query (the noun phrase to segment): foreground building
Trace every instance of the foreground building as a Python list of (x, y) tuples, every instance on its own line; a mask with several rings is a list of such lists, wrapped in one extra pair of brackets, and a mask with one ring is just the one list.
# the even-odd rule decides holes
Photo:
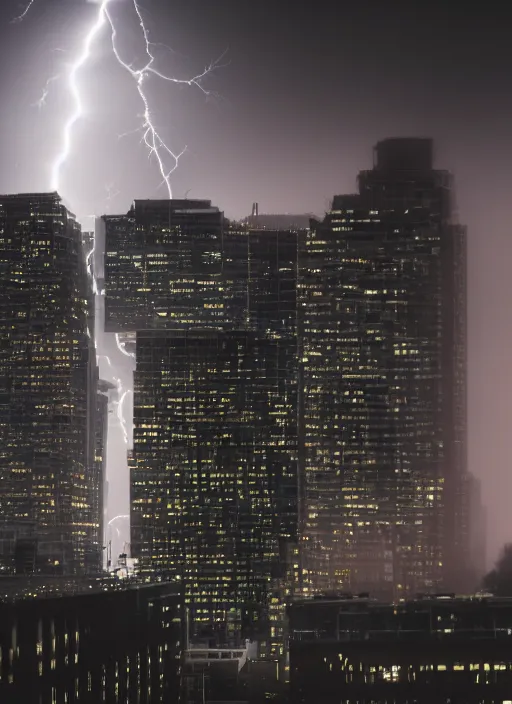
[(99, 540), (100, 511), (95, 460), (96, 362), (93, 337), (94, 328), (91, 281), (87, 274), (84, 248), (79, 225), (56, 193), (0, 196), (0, 280), (3, 292), (0, 302), (0, 491), (0, 566), (3, 573), (51, 572), (72, 574), (97, 571), (101, 564), (101, 544)]
[(290, 700), (296, 704), (327, 704), (357, 702), (361, 704), (410, 704), (414, 702), (433, 704), (501, 704), (510, 700), (512, 689), (512, 599), (484, 598), (456, 598), (449, 595), (414, 600), (397, 605), (374, 602), (364, 597), (305, 600), (294, 603), (289, 607), (290, 629)]
[[(48, 590), (54, 590), (59, 595), (11, 600), (3, 593), (16, 587), (12, 580), (7, 587), (0, 578), (0, 592), (4, 598), (0, 603), (0, 650), (2, 654), (0, 673), (0, 700), (7, 703), (22, 702), (44, 704), (99, 702), (138, 702), (142, 704), (177, 702), (180, 685), (180, 665), (183, 636), (184, 613), (175, 589), (169, 585), (131, 585), (124, 588), (113, 583), (65, 585), (66, 592), (76, 590), (74, 595), (60, 594), (58, 582), (45, 585)], [(34, 583), (31, 597), (38, 588)]]
[(468, 531), (464, 483), (466, 476), (466, 230), (455, 223), (452, 178), (448, 172), (433, 169), (431, 139), (391, 139), (377, 144), (375, 167), (359, 175), (359, 195), (336, 196), (323, 222), (312, 222), (300, 267), (303, 354), (304, 508), (302, 525), (305, 593), (329, 590), (365, 590), (388, 600), (459, 583), (465, 589), (468, 566)]

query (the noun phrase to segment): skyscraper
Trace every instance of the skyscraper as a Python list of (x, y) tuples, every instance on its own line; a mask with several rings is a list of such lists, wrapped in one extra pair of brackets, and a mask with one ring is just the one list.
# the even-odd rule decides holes
[(222, 275), (222, 260), (223, 213), (209, 201), (187, 200), (137, 200), (126, 215), (103, 215), (106, 233), (105, 270), (105, 331), (110, 332), (133, 331), (158, 328), (177, 329), (220, 327), (224, 317), (224, 311), (221, 281)]
[(255, 635), (265, 617), (264, 611), (273, 580), (278, 577), (285, 542), (296, 538), (296, 434), (291, 394), (286, 394), (285, 361), (278, 341), (269, 341), (249, 332), (204, 332), (146, 331), (137, 334), (137, 369), (135, 373), (135, 412), (132, 481), (132, 551), (139, 560), (143, 574), (159, 574), (180, 579), (195, 625), (227, 627)]
[(62, 204), (58, 193), (0, 196), (0, 278), (4, 292), (0, 302), (0, 498), (2, 545), (1, 563), (3, 571), (75, 573), (98, 570), (102, 547), (98, 545), (99, 516), (95, 505), (94, 448), (95, 382), (97, 375), (93, 336), (92, 288), (86, 270), (85, 255), (79, 226), (74, 217)]
[[(285, 569), (285, 560), (297, 539), (297, 332), (296, 319), (297, 233), (251, 232), (245, 227), (224, 223), (223, 214), (208, 201), (137, 201), (124, 224), (135, 237), (123, 235), (119, 218), (106, 217), (106, 263), (105, 272), (107, 329), (137, 330), (134, 394), (134, 445), (131, 463), (132, 552), (145, 576), (156, 573), (180, 579), (190, 609), (193, 631), (227, 639), (263, 632), (271, 619), (269, 603)], [(127, 266), (137, 271), (133, 278), (126, 275)]]
[(304, 436), (304, 492), (303, 539), (306, 590), (342, 588), (367, 589), (376, 594), (392, 596), (456, 586), (456, 575), (463, 576), (467, 567), (467, 543), (465, 539), (463, 485), (466, 472), (466, 338), (465, 230), (454, 219), (451, 174), (432, 168), (432, 141), (425, 139), (391, 139), (377, 144), (374, 169), (360, 173), (358, 195), (336, 196), (323, 222), (312, 222), (300, 271), (303, 323)]

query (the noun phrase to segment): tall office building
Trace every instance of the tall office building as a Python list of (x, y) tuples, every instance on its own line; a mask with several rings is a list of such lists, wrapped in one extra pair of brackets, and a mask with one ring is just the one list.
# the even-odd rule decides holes
[[(250, 232), (246, 227), (225, 223), (223, 214), (208, 201), (137, 201), (127, 218), (106, 217), (106, 330), (137, 331), (134, 388), (134, 443), (131, 470), (132, 555), (138, 559), (142, 573), (175, 577), (181, 580), (191, 615), (192, 632), (230, 640), (244, 634), (278, 633), (267, 625), (278, 617), (271, 607), (297, 540), (297, 377), (296, 288), (298, 238), (296, 233)], [(267, 649), (280, 648), (277, 637), (266, 641)]]
[(303, 319), (304, 438), (304, 512), (302, 525), (306, 590), (361, 589), (396, 598), (411, 593), (456, 586), (456, 576), (465, 577), (468, 558), (462, 486), (466, 473), (466, 346), (465, 230), (454, 222), (450, 173), (432, 168), (432, 141), (424, 139), (391, 139), (377, 144), (374, 169), (360, 173), (358, 195), (336, 196), (323, 222), (314, 222), (308, 235), (300, 273)]
[(269, 341), (249, 332), (205, 332), (145, 331), (137, 334), (137, 368), (135, 374), (135, 407), (132, 482), (132, 551), (145, 575), (156, 574), (178, 578), (183, 586), (193, 621), (200, 629), (212, 624), (255, 636), (264, 623), (267, 598), (285, 557), (286, 544), (296, 539), (296, 464), (297, 442), (293, 408), (294, 400), (283, 371), (289, 362), (278, 341)]
[(117, 332), (161, 328), (165, 329), (219, 327), (224, 317), (221, 280), (222, 276), (222, 260), (223, 213), (209, 201), (187, 200), (137, 200), (126, 215), (104, 215), (106, 244), (105, 249), (105, 332)]
[(97, 541), (98, 516), (94, 504), (94, 427), (96, 363), (93, 338), (92, 288), (87, 273), (80, 229), (73, 215), (67, 211), (57, 193), (0, 196), (0, 278), (4, 292), (0, 302), (0, 516), (1, 548), (0, 563), (4, 572), (34, 572), (78, 573), (98, 570), (100, 551)]

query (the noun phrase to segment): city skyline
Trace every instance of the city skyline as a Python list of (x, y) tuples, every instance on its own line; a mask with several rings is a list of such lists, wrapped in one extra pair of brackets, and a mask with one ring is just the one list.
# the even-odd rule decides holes
[(0, 699), (49, 704), (95, 700), (136, 702), (318, 704), (325, 701), (477, 701), (508, 704), (512, 683), (512, 473), (510, 463), (512, 309), (509, 282), (512, 257), (510, 218), (512, 7), (372, 0), (302, 3), (280, 0), (2, 0), (0, 7), (0, 609)]
[[(424, 229), (427, 235), (427, 244), (429, 235), (429, 219), (440, 217), (440, 223), (447, 222), (457, 237), (457, 226), (451, 226), (451, 204), (454, 194), (449, 190), (451, 179), (450, 175), (444, 171), (431, 171), (432, 146), (429, 140), (387, 140), (377, 145), (376, 166), (373, 171), (362, 171), (360, 174), (361, 196), (335, 196), (332, 202), (332, 211), (323, 224), (312, 220), (310, 225), (310, 232), (306, 239), (305, 232), (283, 231), (282, 234), (275, 230), (258, 230), (258, 216), (254, 216), (252, 225), (234, 223), (231, 226), (227, 221), (224, 223), (220, 209), (211, 206), (210, 201), (174, 200), (135, 201), (133, 207), (126, 216), (104, 216), (103, 219), (97, 221), (101, 228), (104, 224), (106, 225), (104, 249), (98, 242), (103, 242), (103, 236), (97, 237), (97, 248), (91, 259), (88, 254), (91, 245), (91, 233), (83, 233), (84, 251), (85, 262), (92, 264), (89, 286), (95, 281), (95, 286), (98, 292), (96, 298), (97, 329), (99, 345), (97, 346), (98, 361), (105, 360), (112, 367), (111, 360), (103, 353), (103, 343), (110, 338), (110, 345), (115, 336), (118, 352), (122, 351), (122, 357), (128, 357), (127, 361), (132, 365), (132, 358), (138, 358), (134, 352), (126, 352), (126, 342), (120, 343), (119, 333), (141, 336), (141, 344), (144, 343), (144, 337), (147, 338), (146, 345), (151, 339), (151, 334), (144, 335), (144, 331), (156, 330), (156, 344), (163, 344), (162, 332), (167, 328), (172, 336), (166, 344), (170, 348), (176, 345), (175, 353), (179, 351), (180, 329), (186, 332), (182, 343), (187, 336), (191, 342), (185, 344), (184, 350), (192, 343), (191, 351), (196, 345), (194, 329), (201, 338), (205, 330), (210, 330), (209, 336), (213, 332), (212, 342), (207, 342), (205, 338), (200, 344), (206, 354), (207, 347), (211, 348), (209, 354), (221, 343), (219, 350), (229, 343), (229, 335), (225, 338), (226, 343), (222, 342), (223, 335), (219, 338), (217, 332), (243, 329), (259, 331), (263, 338), (270, 334), (271, 337), (281, 337), (293, 321), (293, 328), (290, 328), (290, 332), (295, 329), (295, 317), (298, 315), (299, 310), (290, 296), (302, 290), (300, 306), (306, 306), (304, 323), (299, 323), (299, 328), (304, 330), (299, 338), (295, 339), (297, 332), (292, 333), (290, 351), (285, 353), (294, 355), (293, 348), (302, 349), (303, 361), (302, 381), (305, 391), (311, 384), (318, 384), (318, 381), (312, 381), (319, 378), (318, 373), (322, 369), (307, 364), (308, 356), (320, 353), (314, 350), (320, 345), (335, 342), (335, 348), (338, 349), (340, 341), (335, 339), (318, 339), (313, 343), (315, 336), (308, 341), (308, 333), (314, 332), (320, 319), (317, 320), (318, 311), (322, 310), (322, 300), (315, 299), (315, 296), (331, 296), (337, 292), (335, 295), (342, 295), (337, 307), (353, 303), (348, 297), (344, 304), (342, 295), (344, 285), (339, 284), (342, 282), (331, 278), (327, 278), (333, 291), (320, 293), (318, 276), (314, 272), (321, 271), (323, 266), (329, 266), (329, 262), (336, 262), (349, 255), (348, 263), (357, 260), (350, 259), (350, 253), (347, 256), (344, 249), (348, 241), (344, 242), (349, 235), (336, 233), (340, 230), (352, 230), (356, 225), (347, 226), (348, 223), (359, 223), (358, 227), (368, 230), (370, 234), (371, 227), (363, 224), (375, 221), (372, 226), (377, 235), (384, 225), (378, 223), (386, 222), (386, 207), (389, 209), (390, 204), (394, 208), (408, 206), (404, 212), (407, 215), (410, 206), (420, 214), (412, 217), (412, 220), (391, 210), (388, 215), (389, 227), (393, 223), (403, 228), (404, 232), (418, 232), (420, 235)], [(137, 462), (137, 455), (133, 456), (131, 430), (126, 434), (126, 427), (130, 423), (130, 409), (124, 411), (124, 419), (121, 418), (122, 409), (119, 404), (119, 394), (123, 391), (122, 385), (118, 385), (117, 405), (118, 430), (121, 429), (125, 434), (124, 447), (120, 453), (116, 444), (110, 450), (110, 456), (124, 455), (126, 462), (122, 460), (127, 469), (131, 457)], [(178, 364), (175, 370), (179, 378), (185, 379), (190, 373), (192, 379), (194, 374), (194, 363), (207, 367), (216, 366), (215, 353), (208, 363), (208, 356), (205, 356), (202, 362), (202, 352), (198, 346), (196, 352), (192, 352), (190, 363), (193, 365), (188, 372), (186, 366), (188, 352), (183, 357), (180, 368), (177, 359), (173, 364)], [(348, 586), (351, 584), (368, 587), (364, 577), (352, 581), (350, 561), (342, 567), (348, 577), (325, 582), (325, 588)], [(299, 442), (297, 459), (307, 485), (309, 471), (306, 451), (306, 463), (302, 466), (300, 444), (305, 442), (305, 447), (313, 447), (317, 443), (316, 432), (311, 431), (308, 436), (308, 430)], [(304, 420), (297, 419), (298, 424), (304, 423), (304, 428), (315, 428), (318, 402), (309, 408), (308, 394), (304, 393), (304, 399), (301, 403), (305, 410)], [(410, 261), (423, 275), (430, 270), (428, 250), (424, 250), (424, 245), (420, 242), (417, 256), (425, 260), (418, 265), (416, 259)], [(323, 239), (330, 237), (329, 232), (331, 228), (337, 241), (336, 256), (327, 248), (318, 247), (327, 244), (325, 241), (317, 244), (315, 238), (319, 236)], [(446, 505), (446, 499), (442, 498), (446, 490), (443, 491), (442, 486), (425, 486), (425, 490), (433, 491), (433, 503), (428, 504), (435, 507), (437, 500)], [(138, 437), (139, 439), (149, 434), (145, 430), (141, 433), (141, 427), (158, 429), (160, 421), (155, 416), (153, 424), (145, 422), (141, 425), (140, 419), (136, 422)], [(339, 355), (333, 358), (335, 365), (339, 364), (338, 358), (348, 360), (350, 358), (350, 339), (339, 347)], [(332, 423), (338, 415), (333, 415), (327, 398), (321, 403), (325, 417), (323, 422)], [(356, 289), (363, 281), (355, 269), (351, 275), (345, 266), (343, 275), (356, 284)], [(115, 477), (112, 466), (109, 466), (107, 453), (107, 463), (103, 462), (103, 467), (107, 470), (105, 485), (109, 487)], [(425, 344), (419, 337), (418, 340), (405, 336), (405, 345), (412, 348), (407, 353), (419, 352), (411, 347)], [(417, 410), (421, 413), (426, 412), (425, 419), (428, 425), (432, 421), (427, 410), (429, 406), (425, 406), (426, 397)], [(300, 529), (302, 532), (307, 525), (306, 513), (312, 509), (306, 506), (300, 509), (303, 515)], [(391, 525), (388, 523), (391, 514), (378, 517), (376, 526)], [(124, 546), (114, 552), (124, 551), (125, 544), (132, 542), (126, 533), (124, 535), (117, 530)], [(286, 286), (286, 275), (279, 272), (294, 272), (298, 265), (298, 280), (295, 275)], [(385, 220), (381, 221), (379, 210), (363, 210), (373, 203), (372, 207), (384, 207)], [(338, 439), (332, 449), (330, 463), (334, 462), (335, 449), (347, 444)], [(392, 258), (398, 256), (398, 249), (395, 255), (395, 246), (399, 246), (399, 238), (390, 247), (388, 254)], [(209, 393), (200, 384), (194, 392), (196, 395), (206, 393), (202, 403), (206, 401)], [(464, 289), (465, 246), (462, 247), (462, 259), (461, 260), (463, 289)], [(339, 565), (344, 559), (341, 554), (336, 558), (329, 569), (339, 569)], [(372, 550), (371, 527), (363, 550)], [(324, 318), (320, 329), (327, 331), (329, 327), (332, 327), (330, 318)], [(440, 251), (437, 245), (442, 244), (442, 240), (436, 240), (437, 235), (433, 239), (432, 252), (430, 254)], [(428, 447), (431, 446), (431, 438), (425, 435), (425, 458), (429, 457)], [(189, 394), (185, 386), (181, 390), (178, 382), (173, 394)], [(141, 546), (140, 538), (135, 538), (136, 542), (135, 553), (141, 558)], [(410, 305), (414, 299), (409, 300), (412, 291), (407, 293), (407, 289), (402, 292), (407, 294), (403, 301), (404, 305)], [(138, 362), (135, 378), (138, 381), (138, 394), (142, 389)], [(431, 322), (431, 328), (425, 328), (424, 332), (431, 338), (434, 333), (434, 319)], [(428, 275), (424, 285), (433, 286), (436, 276)], [(419, 298), (415, 305), (423, 306), (424, 292), (418, 289)], [(152, 451), (149, 444), (149, 452), (141, 467), (148, 467)], [(446, 291), (448, 296), (454, 295), (456, 302), (458, 294), (449, 285)], [(331, 378), (326, 388), (330, 395), (333, 385), (336, 386), (335, 378)], [(217, 372), (221, 374), (214, 386), (222, 394), (219, 384), (223, 371), (221, 366)], [(160, 401), (157, 401), (158, 396), (153, 397), (153, 406), (156, 403), (160, 407), (166, 393), (170, 393), (166, 390)], [(192, 412), (191, 421), (194, 426), (196, 421), (192, 419), (197, 411), (195, 409), (195, 401), (189, 410)], [(391, 186), (390, 194), (384, 197), (378, 194), (383, 187), (384, 191)], [(372, 449), (369, 444), (365, 452), (381, 452), (376, 444)], [(367, 500), (371, 502), (376, 498), (367, 486), (368, 495)], [(334, 531), (334, 535), (340, 535), (340, 529), (333, 524), (329, 530)], [(374, 402), (379, 402), (376, 396), (373, 402), (369, 396), (367, 403), (370, 411)], [(352, 511), (348, 513), (339, 504), (340, 515), (352, 515)], [(450, 252), (450, 245), (446, 242), (442, 245), (442, 251)], [(151, 379), (151, 367), (146, 367), (146, 377), (141, 378)], [(454, 368), (456, 370), (460, 354), (454, 354)], [(225, 388), (224, 394), (230, 395), (236, 387)], [(464, 323), (465, 315), (462, 311), (461, 329), (465, 335)], [(424, 585), (427, 588), (437, 582), (431, 578)], [(392, 169), (398, 168), (398, 180), (395, 182)], [(183, 503), (176, 495), (173, 500), (178, 507)], [(439, 270), (448, 272), (450, 269), (445, 262)], [(122, 396), (132, 390), (129, 381)], [(132, 501), (134, 496), (134, 488), (140, 481), (134, 484), (134, 479), (132, 478)], [(454, 269), (454, 282), (460, 278), (456, 268)], [(463, 428), (459, 431), (464, 445), (465, 432)], [(384, 165), (386, 159), (389, 161), (390, 166), (380, 167), (380, 159)], [(263, 352), (263, 361), (267, 353), (262, 346), (257, 356)], [(243, 416), (248, 411), (241, 405), (239, 411)], [(113, 512), (107, 509), (106, 519), (113, 517)], [(322, 353), (324, 361), (328, 360), (330, 352)], [(156, 387), (149, 387), (150, 396), (155, 394)], [(400, 169), (404, 170), (405, 180), (401, 182)], [(412, 387), (407, 390), (404, 386), (402, 393), (411, 394)], [(358, 482), (349, 484), (353, 485), (352, 492), (357, 491)], [(435, 550), (444, 552), (441, 541)], [(369, 190), (373, 194), (368, 202), (368, 197), (364, 192)], [(310, 575), (316, 571), (309, 565), (307, 571)], [(367, 253), (371, 262), (374, 255), (370, 249)], [(464, 408), (465, 391), (461, 396), (462, 408)], [(407, 179), (412, 179), (412, 191), (407, 184)], [(249, 347), (257, 341), (246, 340), (244, 344), (249, 344)], [(294, 365), (291, 356), (285, 366)], [(458, 338), (450, 332), (447, 340)], [(322, 539), (316, 548), (323, 551)], [(160, 376), (161, 364), (154, 368)], [(342, 400), (338, 410), (344, 414)], [(358, 421), (354, 424), (354, 432), (358, 432)], [(103, 332), (105, 328), (111, 333), (104, 337)], [(404, 453), (405, 465), (411, 464)], [(334, 228), (332, 223), (346, 223)], [(183, 427), (175, 437), (182, 437)], [(6, 197), (23, 200), (23, 196)], [(105, 318), (103, 304), (109, 312)], [(465, 364), (465, 354), (463, 349), (461, 358)], [(160, 445), (160, 455), (165, 449), (164, 445)], [(385, 539), (393, 542), (396, 539), (389, 536)], [(168, 397), (174, 404), (179, 399)], [(345, 484), (338, 491), (347, 491)], [(394, 451), (400, 453), (402, 452), (397, 445)], [(406, 147), (402, 154), (400, 150), (402, 144)], [(407, 171), (407, 163), (411, 163), (410, 172)], [(434, 362), (433, 374), (439, 362)], [(440, 498), (434, 500), (437, 492), (440, 492)], [(380, 393), (388, 394), (383, 386)], [(452, 539), (449, 540), (452, 550), (454, 548)], [(314, 249), (308, 254), (308, 245)], [(171, 268), (165, 262), (174, 262)], [(348, 366), (346, 371), (356, 371), (357, 367), (351, 370)], [(376, 482), (373, 491), (379, 491)], [(379, 562), (384, 558), (381, 556), (375, 558)], [(197, 498), (201, 506), (204, 499)], [(397, 432), (404, 434), (405, 427)], [(324, 492), (331, 493), (326, 485)], [(106, 544), (109, 544), (109, 536), (106, 535)], [(100, 262), (96, 272), (95, 262)], [(436, 299), (435, 289), (432, 289), (434, 299)], [(308, 278), (308, 266), (312, 277)], [(105, 387), (115, 388), (113, 383)], [(406, 505), (401, 508), (407, 512), (408, 509)], [(104, 448), (97, 453), (102, 456)], [(308, 307), (313, 317), (309, 318)], [(389, 360), (386, 362), (386, 369), (389, 368)], [(321, 267), (319, 271), (315, 268), (318, 264)], [(318, 451), (320, 454), (325, 454), (325, 450)], [(256, 204), (252, 210), (259, 210)], [(148, 349), (151, 360), (151, 346)], [(328, 509), (331, 512), (334, 509), (334, 505)], [(440, 586), (442, 582), (440, 579), (436, 580)], [(294, 492), (298, 494), (298, 484)], [(138, 527), (132, 535), (137, 535)], [(306, 578), (304, 584), (307, 584), (310, 580)], [(329, 471), (326, 464), (326, 477)], [(386, 290), (381, 291), (384, 296), (387, 292)], [(382, 396), (384, 402), (388, 395)], [(263, 222), (265, 222), (265, 216), (261, 216)], [(180, 417), (182, 411), (176, 411)], [(341, 501), (343, 494), (337, 497)], [(318, 494), (318, 487), (313, 490)], [(312, 507), (319, 511), (319, 506)], [(49, 194), (47, 198), (56, 197)], [(450, 301), (446, 300), (444, 308)], [(366, 314), (371, 315), (370, 308)], [(207, 409), (208, 405), (199, 407)], [(362, 235), (367, 239), (369, 234)], [(453, 392), (456, 401), (457, 393)], [(181, 423), (185, 420), (185, 416), (182, 417)], [(222, 230), (227, 226), (228, 228), (225, 232)], [(202, 246), (197, 249), (198, 242)], [(406, 248), (402, 256), (406, 256)], [(312, 259), (306, 267), (305, 263)], [(284, 346), (280, 354), (285, 352)], [(221, 424), (217, 432), (221, 432)], [(102, 266), (103, 258), (106, 265)], [(312, 257), (311, 252), (314, 250), (315, 253)], [(250, 261), (249, 269), (245, 271)], [(384, 277), (381, 283), (385, 285)], [(302, 319), (302, 313), (297, 320)], [(420, 509), (419, 517), (423, 515)], [(345, 435), (346, 428), (342, 427)], [(315, 591), (320, 587), (314, 586)], [(116, 373), (110, 369), (109, 373)], [(452, 505), (453, 499), (448, 502)], [(196, 361), (195, 355), (199, 353)], [(145, 395), (142, 396), (144, 404)], [(357, 550), (363, 549), (361, 545)], [(394, 159), (397, 163), (393, 166)], [(296, 258), (301, 253), (298, 261)], [(456, 313), (456, 318), (461, 315)], [(331, 344), (326, 349), (331, 349)], [(405, 165), (401, 163), (405, 159)], [(154, 425), (154, 421), (157, 421), (157, 425)], [(124, 510), (130, 511), (130, 507)], [(256, 346), (254, 352), (259, 348)], [(369, 564), (371, 569), (371, 558)], [(461, 545), (462, 550), (466, 549)], [(229, 356), (226, 359), (227, 364)]]
[[(308, 229), (266, 230), (255, 203), (252, 216), (242, 223), (227, 222), (219, 208), (206, 200), (137, 200), (125, 215), (107, 215), (98, 221), (104, 229), (104, 270), (97, 280), (98, 300), (105, 305), (104, 326), (134, 365), (134, 446), (127, 435), (124, 452), (130, 472), (131, 552), (144, 578), (178, 579), (184, 591), (194, 635), (206, 637), (203, 626), (220, 630), (216, 637), (256, 634), (267, 644), (262, 625), (275, 598), (271, 631), (280, 632), (279, 606), (289, 594), (366, 590), (388, 601), (443, 589), (464, 589), (480, 578), (479, 543), (471, 527), (479, 512), (478, 484), (471, 484), (466, 455), (466, 230), (455, 218), (453, 176), (446, 170), (434, 169), (432, 139), (386, 139), (374, 146), (374, 167), (359, 172), (359, 194), (333, 196), (331, 209), (322, 221), (311, 219)], [(134, 353), (128, 352), (119, 335), (135, 335)], [(251, 612), (251, 604), (259, 604), (262, 612)]]
[[(212, 202), (183, 199), (135, 200), (129, 213), (98, 218), (96, 234), (83, 232), (56, 193), (3, 196), (4, 281), (21, 323), (6, 315), (4, 367), (7, 448), (21, 426), (13, 412), (20, 389), (27, 421), (44, 429), (27, 488), (15, 480), (2, 485), (5, 507), (36, 498), (34, 518), (26, 509), (3, 513), (13, 536), (3, 554), (6, 573), (46, 575), (59, 566), (65, 576), (99, 570), (99, 533), (112, 522), (104, 518), (103, 497), (109, 498), (113, 455), (129, 470), (131, 532), (121, 549), (137, 562), (136, 579), (177, 583), (187, 610), (187, 638), (210, 647), (238, 647), (255, 640), (258, 656), (285, 665), (286, 603), (293, 597), (369, 592), (384, 601), (406, 600), (417, 593), (472, 589), (480, 579), (479, 542), (472, 523), (480, 517), (478, 485), (468, 480), (466, 459), (466, 232), (453, 215), (453, 175), (433, 167), (432, 139), (390, 138), (374, 145), (374, 169), (359, 172), (359, 194), (335, 195), (323, 222), (312, 218), (306, 230), (293, 226), (305, 216), (290, 217), (289, 229), (275, 230), (253, 204), (253, 215), (241, 223), (229, 222)], [(51, 459), (65, 448), (50, 449), (46, 438), (51, 422), (61, 434), (70, 423), (52, 387), (62, 359), (73, 387), (81, 370), (79, 394), (64, 406), (77, 427), (61, 444), (82, 443), (68, 458), (78, 463), (72, 475)], [(134, 385), (98, 384), (97, 362), (104, 359), (115, 374), (103, 345), (114, 338), (119, 355), (134, 365)], [(28, 515), (38, 536), (46, 525), (46, 513), (55, 514), (61, 542), (46, 559), (47, 540), (27, 540), (21, 526)], [(88, 351), (62, 357), (51, 336), (57, 326), (67, 326), (74, 345), (78, 336)], [(110, 405), (114, 405), (125, 447), (105, 443)], [(25, 337), (34, 348), (20, 366), (16, 344)], [(53, 298), (59, 280), (71, 281), (77, 292)], [(106, 535), (107, 567), (126, 565), (126, 554), (112, 564), (111, 540)], [(133, 397), (133, 435), (123, 402), (129, 392)], [(41, 455), (54, 473), (44, 479), (36, 460)], [(19, 465), (8, 458), (4, 473), (19, 473)], [(89, 528), (96, 528), (96, 559), (86, 560), (94, 551)], [(28, 283), (36, 283), (42, 300), (33, 300)], [(48, 302), (70, 307), (49, 314)], [(78, 543), (78, 558), (65, 545)], [(55, 501), (45, 501), (55, 487)]]
[[(507, 260), (512, 254), (506, 228), (508, 205), (506, 186), (510, 158), (508, 134), (509, 95), (501, 89), (512, 61), (505, 30), (508, 9), (484, 18), (467, 8), (462, 19), (455, 8), (436, 7), (432, 13), (401, 5), (399, 16), (367, 3), (328, 23), (321, 6), (313, 18), (298, 11), (294, 16), (300, 35), (318, 50), (303, 53), (285, 9), (261, 5), (250, 23), (230, 0), (210, 8), (197, 2), (176, 4), (172, 23), (169, 12), (156, 0), (150, 5), (152, 31), (162, 27), (161, 39), (182, 53), (175, 59), (184, 70), (200, 68), (229, 48), (228, 65), (214, 75), (212, 88), (221, 98), (205, 104), (201, 96), (179, 97), (180, 105), (172, 108), (173, 129), (190, 142), (190, 154), (175, 175), (177, 195), (207, 196), (224, 207), (228, 215), (243, 217), (256, 199), (262, 211), (310, 211), (322, 216), (329, 193), (353, 191), (353, 173), (371, 164), (366, 145), (391, 134), (435, 136), (439, 164), (457, 173), (460, 219), (469, 225), (469, 460), (472, 471), (483, 480), (484, 499), (489, 508), (489, 560), (493, 559), (510, 534), (507, 504), (512, 485), (507, 467), (507, 419), (510, 413), (505, 344), (489, 344), (511, 327), (507, 295)], [(0, 10), (3, 36), (1, 80), (11, 98), (4, 106), (3, 152), (13, 166), (3, 177), (3, 192), (44, 190), (57, 123), (50, 126), (55, 105), (68, 105), (59, 91), (43, 110), (34, 107), (48, 78), (66, 62), (94, 9), (94, 5), (53, 1), (35, 4), (26, 24), (8, 24), (19, 12), (19, 2), (5, 3)], [(136, 137), (132, 143), (116, 136), (132, 127), (137, 109), (118, 86), (124, 117), (113, 126), (107, 110), (112, 69), (100, 40), (97, 58), (84, 78), (88, 111), (76, 137), (75, 160), (86, 157), (79, 179), (64, 179), (69, 199), (83, 217), (92, 212), (126, 212), (134, 195), (153, 196), (159, 194), (158, 179), (150, 165), (146, 166)], [(245, 179), (218, 178), (219, 163), (232, 166), (242, 157)], [(263, 16), (271, 18), (273, 27), (261, 67), (255, 68), (262, 38)], [(192, 52), (187, 46), (201, 27), (197, 17), (216, 29)], [(380, 59), (356, 59), (369, 38)], [(119, 175), (106, 168), (99, 180), (93, 176), (106, 159), (119, 162)], [(133, 159), (145, 184), (141, 193), (130, 174)], [(326, 54), (326, 32), (339, 35)], [(311, 118), (317, 104), (326, 105), (322, 118)], [(166, 115), (168, 104), (157, 97), (159, 114)], [(263, 177), (264, 166), (272, 166), (273, 178)], [(35, 41), (18, 42), (20, 30)], [(290, 182), (293, 175), (294, 189), (275, 187)], [(315, 164), (321, 165), (313, 179), (309, 175)], [(316, 98), (304, 102), (304, 89)], [(489, 204), (485, 209), (478, 205), (479, 199)], [(430, 43), (435, 33), (436, 51)], [(253, 92), (259, 94), (254, 108)], [(490, 314), (484, 307), (491, 300)]]

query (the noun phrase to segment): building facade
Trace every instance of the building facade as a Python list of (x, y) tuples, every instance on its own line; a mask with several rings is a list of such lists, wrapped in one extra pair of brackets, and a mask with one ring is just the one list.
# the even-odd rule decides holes
[(433, 169), (431, 140), (396, 139), (377, 144), (375, 169), (359, 174), (359, 195), (336, 196), (323, 222), (312, 222), (300, 267), (301, 288), (304, 457), (303, 567), (305, 592), (359, 589), (390, 599), (422, 591), (433, 591), (467, 577), (468, 549), (463, 485), (466, 477), (466, 325), (465, 230), (454, 222), (452, 179), (448, 172)]
[(191, 616), (191, 632), (225, 643), (258, 636), (267, 650), (283, 649), (283, 608), (290, 558), (297, 543), (298, 369), (296, 282), (297, 275), (298, 233), (250, 230), (247, 226), (224, 222), (223, 214), (208, 201), (173, 201), (136, 201), (127, 217), (104, 216), (106, 232), (105, 287), (106, 331), (136, 331), (136, 368), (134, 378), (134, 444), (131, 462), (131, 548), (143, 574), (178, 578), (183, 586)]
[(222, 324), (224, 313), (221, 279), (222, 275), (223, 213), (209, 201), (177, 200), (137, 200), (126, 215), (104, 215), (106, 245), (105, 256), (105, 332), (135, 331), (158, 328), (166, 329), (217, 328)]
[(299, 704), (327, 704), (357, 702), (361, 704), (407, 704), (414, 702), (433, 704), (449, 704), (454, 702), (496, 704), (509, 701), (512, 687), (512, 600), (507, 598), (461, 598), (445, 595), (394, 604), (379, 603), (364, 597), (348, 597), (344, 599), (312, 599), (295, 602), (289, 607), (290, 629), (290, 701)]
[(137, 368), (135, 374), (134, 448), (132, 470), (132, 554), (139, 558), (141, 573), (178, 578), (184, 589), (193, 620), (202, 629), (228, 629), (227, 633), (215, 634), (229, 641), (235, 632), (256, 638), (266, 621), (268, 598), (284, 564), (286, 544), (296, 539), (296, 487), (297, 437), (294, 412), (294, 396), (286, 384), (288, 358), (279, 341), (269, 341), (249, 332), (204, 332), (148, 331), (137, 333)]
[(113, 702), (138, 702), (148, 704), (179, 701), (181, 652), (183, 647), (184, 613), (181, 601), (174, 588), (164, 584), (150, 585), (122, 585), (105, 582), (101, 586), (85, 585), (89, 589), (70, 594), (0, 602), (0, 646), (2, 654), (2, 667), (0, 671), (0, 699), (7, 704), (21, 702), (47, 704)]
[(4, 292), (0, 304), (0, 503), (1, 565), (4, 572), (35, 572), (77, 573), (98, 570), (101, 551), (97, 543), (99, 517), (95, 512), (94, 444), (95, 386), (97, 375), (94, 341), (94, 316), (91, 281), (86, 269), (85, 252), (78, 223), (62, 204), (58, 193), (0, 196), (0, 278)]

